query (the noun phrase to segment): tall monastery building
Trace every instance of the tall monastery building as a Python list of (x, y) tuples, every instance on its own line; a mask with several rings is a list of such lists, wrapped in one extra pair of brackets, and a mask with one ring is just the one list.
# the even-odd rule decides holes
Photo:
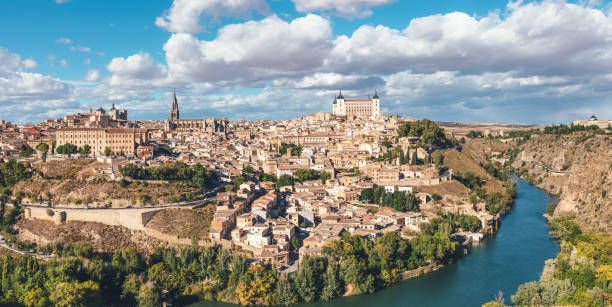
[(333, 114), (337, 116), (354, 116), (358, 117), (375, 119), (380, 116), (380, 102), (379, 97), (376, 90), (372, 98), (357, 100), (345, 99), (340, 90), (339, 94), (335, 99), (333, 103)]

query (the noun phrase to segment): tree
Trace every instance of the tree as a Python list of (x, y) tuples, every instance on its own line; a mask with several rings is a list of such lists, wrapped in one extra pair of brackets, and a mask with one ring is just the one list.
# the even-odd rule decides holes
[(418, 158), (417, 151), (416, 149), (413, 153), (411, 161), (411, 163), (409, 164), (413, 165), (417, 165), (418, 163)]
[(318, 172), (316, 170), (310, 169), (297, 169), (294, 173), (294, 177), (300, 182), (301, 182), (318, 179), (320, 177)]
[(77, 146), (74, 145), (69, 143), (66, 143), (66, 144), (58, 146), (55, 151), (59, 154), (66, 155), (70, 156), (72, 154), (77, 153)]
[(24, 147), (19, 153), (19, 157), (23, 158), (32, 156), (34, 154), (34, 150), (33, 149), (29, 147)]
[(469, 200), (471, 204), (476, 205), (478, 202), (478, 196), (473, 194), (469, 196)]
[(298, 250), (300, 246), (300, 241), (297, 237), (293, 237), (291, 240), (291, 245), (294, 250)]
[(439, 169), (441, 166), (443, 162), (443, 158), (444, 158), (442, 151), (438, 150), (435, 150), (432, 155), (432, 158), (435, 165), (436, 169)]
[(75, 282), (60, 282), (55, 288), (53, 292), (51, 292), (50, 299), (57, 306), (103, 306), (101, 292), (99, 285), (93, 281), (89, 280), (81, 283)]
[(42, 143), (40, 143), (36, 146), (36, 150), (43, 152), (48, 152), (49, 148), (49, 145), (46, 143), (40, 142)]
[(372, 202), (374, 194), (374, 190), (371, 188), (365, 188), (367, 189), (363, 189), (360, 194), (360, 199), (363, 201)]
[(85, 156), (87, 156), (91, 154), (91, 147), (87, 144), (85, 144), (78, 150), (79, 154), (84, 157)]
[(298, 264), (298, 271), (295, 277), (296, 290), (304, 302), (313, 302), (319, 299), (323, 286), (324, 264), (322, 258), (306, 257)]
[(327, 181), (327, 180), (331, 179), (331, 175), (330, 173), (326, 171), (322, 171), (320, 174), (320, 178), (323, 183), (326, 183)]
[(110, 156), (112, 152), (110, 148), (109, 147), (105, 147), (104, 150), (104, 155), (108, 157), (109, 156)]
[(47, 158), (47, 152), (43, 152), (41, 156), (41, 160), (42, 162), (46, 162)]
[(294, 182), (294, 178), (290, 175), (284, 174), (279, 177), (277, 183), (277, 187), (289, 186), (293, 186)]
[(403, 150), (400, 147), (398, 151), (399, 159), (399, 163), (400, 165), (404, 165), (405, 163), (405, 158)]
[(321, 299), (327, 301), (334, 298), (338, 297), (343, 294), (344, 286), (341, 281), (339, 277), (339, 272), (338, 268), (332, 261), (328, 261), (324, 282), (325, 286), (323, 287), (321, 295)]

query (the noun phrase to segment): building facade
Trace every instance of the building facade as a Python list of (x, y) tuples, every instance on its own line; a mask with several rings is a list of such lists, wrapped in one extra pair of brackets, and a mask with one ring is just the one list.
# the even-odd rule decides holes
[(378, 95), (376, 91), (373, 97), (367, 99), (357, 100), (345, 99), (340, 90), (339, 95), (335, 99), (333, 103), (333, 114), (337, 116), (353, 116), (357, 117), (375, 119), (380, 116), (380, 100)]
[(135, 155), (137, 146), (148, 143), (148, 133), (146, 129), (126, 128), (61, 128), (56, 131), (56, 145), (59, 146), (69, 143), (78, 147), (82, 147), (89, 144), (93, 155), (103, 155), (106, 147), (116, 154), (123, 153), (127, 155)]
[(586, 127), (594, 125), (598, 126), (601, 129), (606, 129), (610, 127), (612, 127), (612, 120), (602, 120), (598, 119), (595, 115), (593, 115), (587, 120), (575, 120), (572, 125), (582, 125)]
[(178, 102), (175, 91), (174, 92), (170, 110), (170, 115), (165, 124), (165, 131), (176, 130), (181, 130), (185, 131), (194, 130), (210, 132), (227, 132), (229, 125), (229, 121), (226, 119), (211, 118), (191, 119), (181, 119), (180, 116)]
[(108, 113), (102, 108), (96, 110), (90, 109), (88, 113), (78, 113), (74, 115), (67, 115), (60, 121), (62, 125), (71, 128), (83, 127), (92, 128), (109, 128), (126, 127), (130, 124), (127, 120), (127, 110), (125, 109), (120, 110), (116, 108), (114, 103)]

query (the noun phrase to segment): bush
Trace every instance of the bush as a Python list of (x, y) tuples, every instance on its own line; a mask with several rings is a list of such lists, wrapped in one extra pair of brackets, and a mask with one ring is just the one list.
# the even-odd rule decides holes
[(119, 182), (120, 187), (124, 188), (130, 185), (130, 181), (126, 180), (127, 179), (122, 178)]
[(54, 211), (50, 209), (47, 209), (46, 211), (47, 215), (51, 217), (54, 216)]
[(546, 213), (550, 216), (552, 217), (554, 214), (556, 208), (558, 203), (554, 202), (549, 204), (546, 207)]
[(437, 202), (441, 200), (442, 200), (442, 196), (436, 193), (435, 193), (431, 195), (432, 199)]

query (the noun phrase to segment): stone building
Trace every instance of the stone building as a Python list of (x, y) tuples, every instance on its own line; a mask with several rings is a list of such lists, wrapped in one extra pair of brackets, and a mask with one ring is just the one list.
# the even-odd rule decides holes
[(93, 128), (112, 128), (125, 127), (129, 125), (127, 118), (127, 110), (125, 109), (120, 110), (116, 108), (114, 104), (113, 104), (107, 115), (106, 111), (102, 108), (95, 110), (91, 109), (86, 113), (79, 113), (72, 115), (68, 115), (60, 120), (61, 124), (70, 128), (84, 127)]
[(210, 132), (219, 132), (226, 133), (229, 128), (230, 124), (229, 120), (225, 119), (213, 118), (189, 119), (181, 119), (179, 111), (178, 101), (176, 96), (176, 92), (174, 92), (169, 117), (165, 122), (165, 130), (168, 131), (173, 130), (192, 131), (196, 130)]
[(148, 143), (148, 131), (145, 129), (129, 128), (59, 128), (56, 133), (56, 145), (59, 146), (69, 143), (78, 147), (89, 145), (93, 155), (103, 155), (106, 146), (114, 153), (123, 153), (127, 155), (132, 155), (136, 153), (136, 147)]
[(376, 119), (381, 115), (380, 110), (380, 102), (379, 97), (376, 91), (374, 95), (370, 100), (369, 96), (368, 99), (356, 100), (345, 99), (340, 90), (339, 95), (335, 99), (333, 103), (333, 115), (340, 116), (352, 116), (364, 118)]

